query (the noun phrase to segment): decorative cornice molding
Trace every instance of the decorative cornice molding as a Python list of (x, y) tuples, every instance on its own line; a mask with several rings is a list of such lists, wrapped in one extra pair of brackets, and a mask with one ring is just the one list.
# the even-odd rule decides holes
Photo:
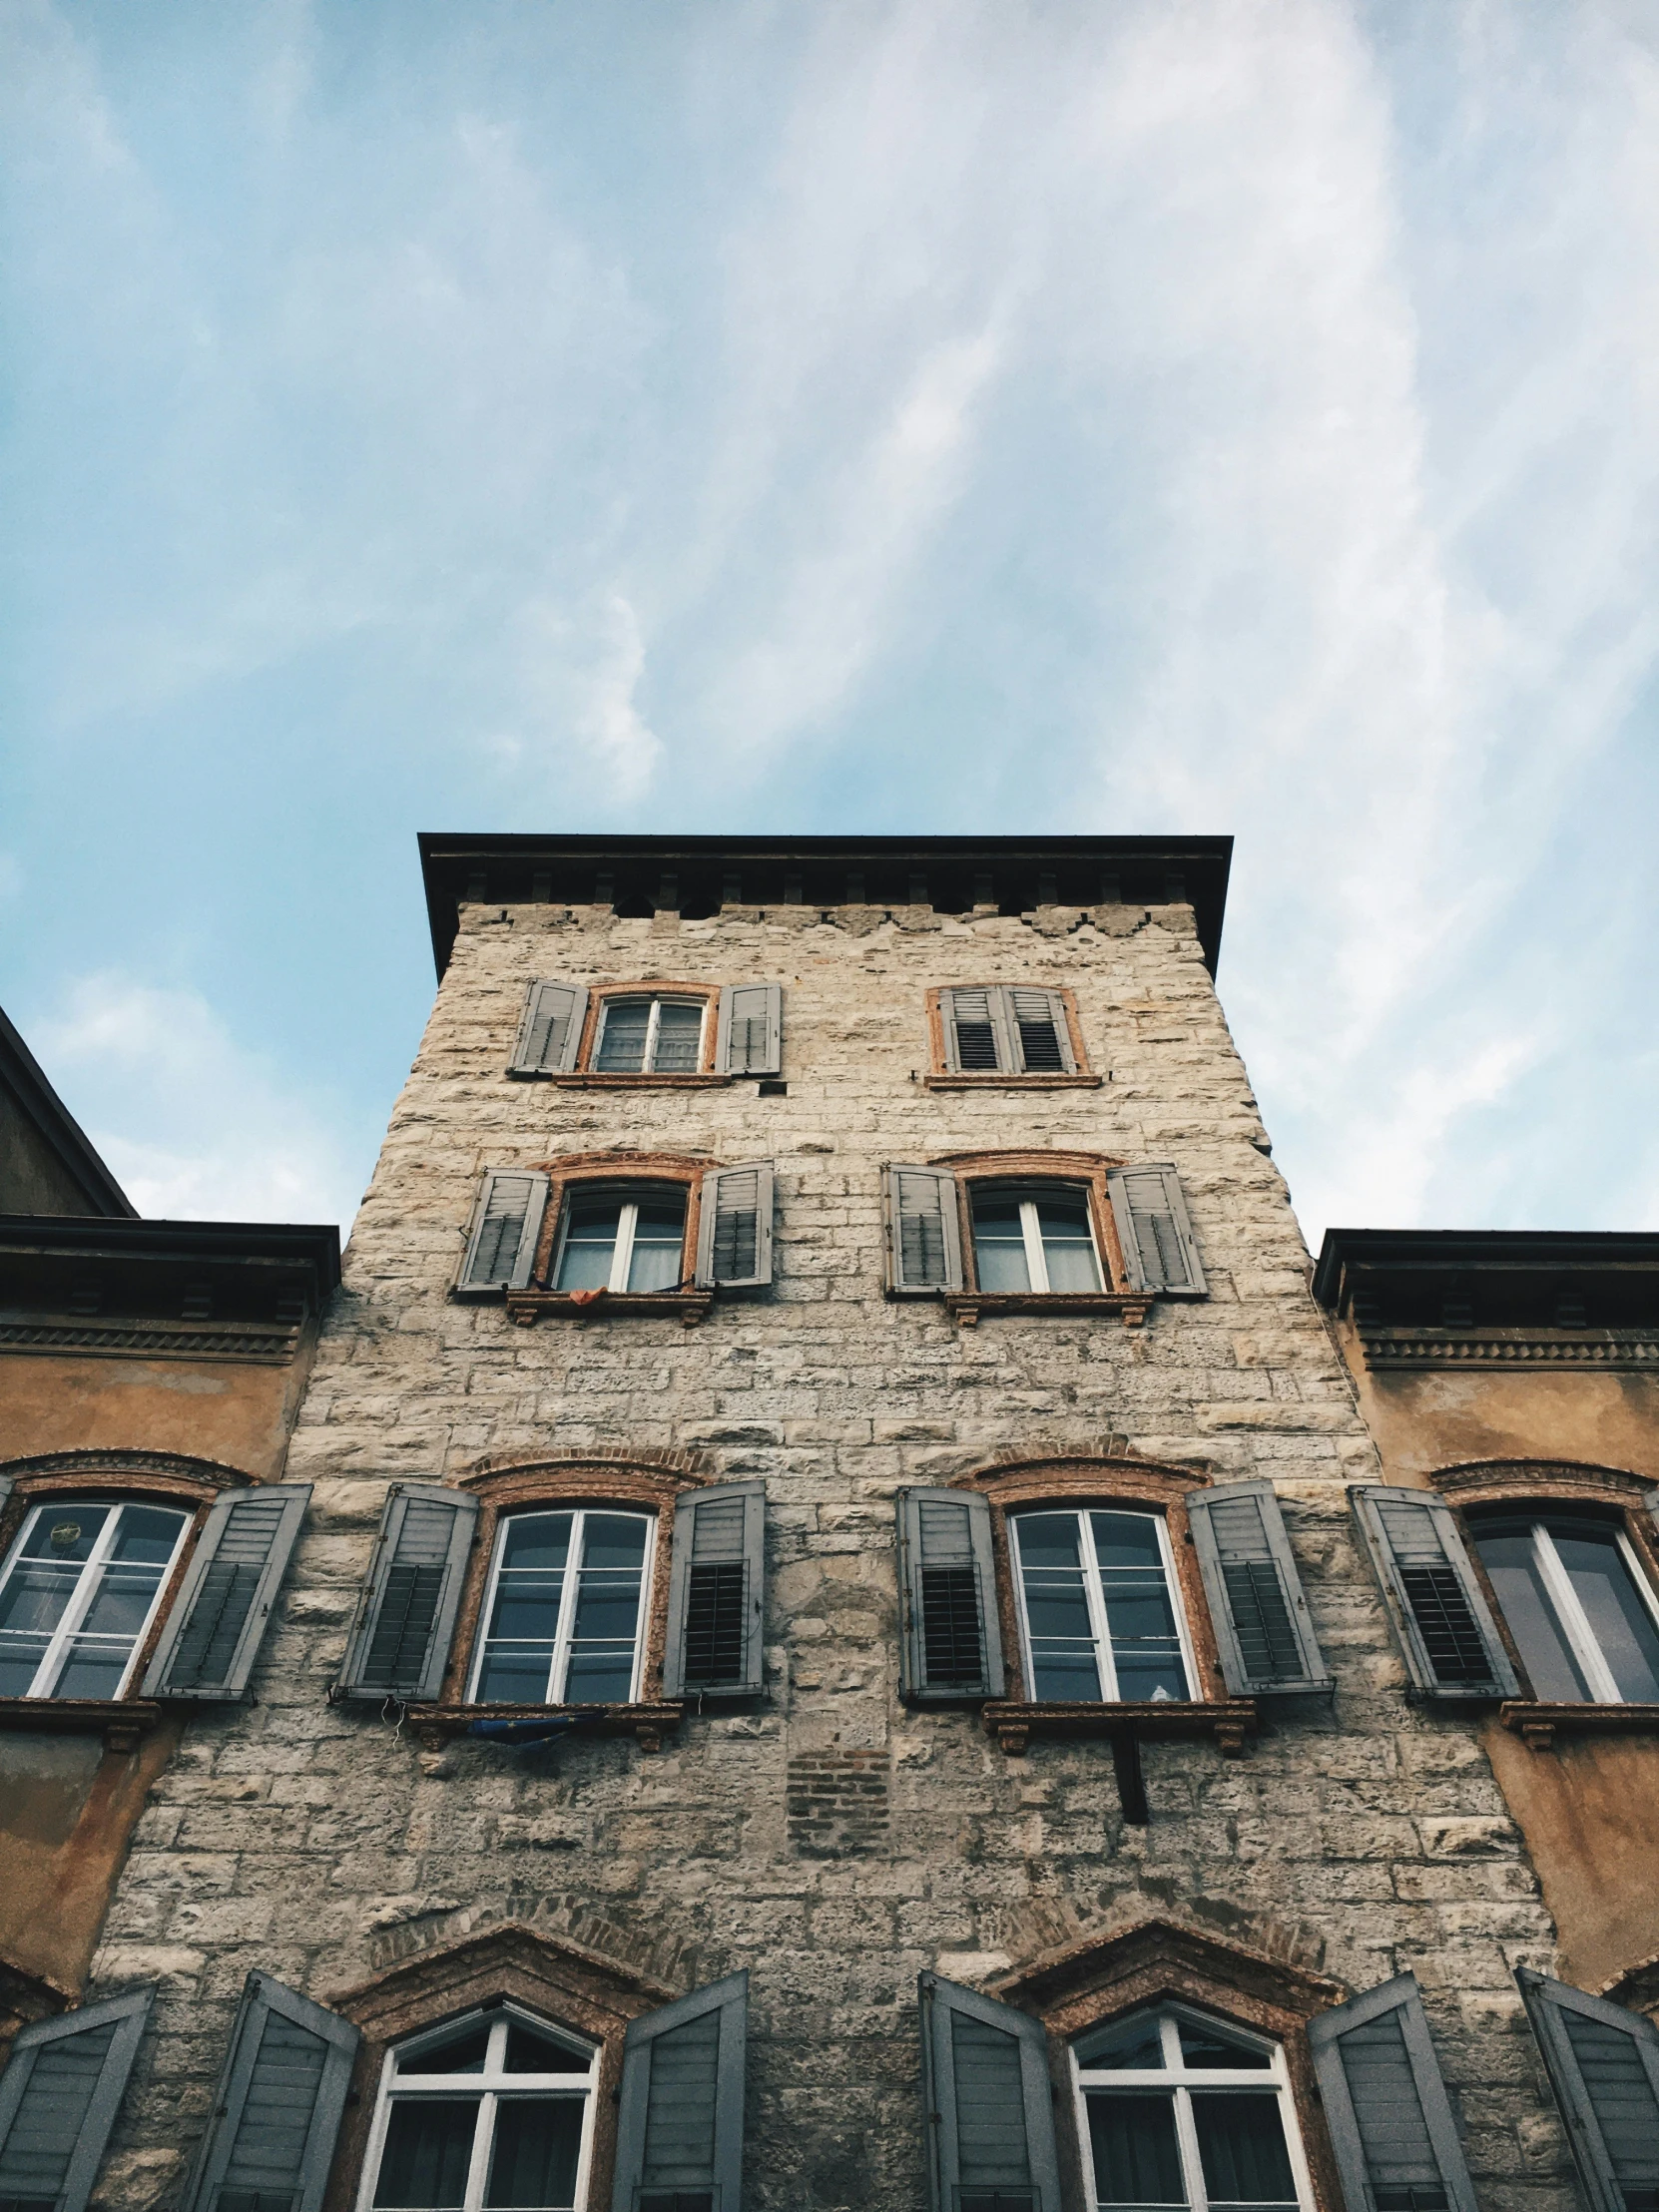
[(295, 1357), (301, 1341), (301, 1327), (228, 1322), (209, 1327), (157, 1319), (138, 1320), (48, 1317), (25, 1320), (8, 1314), (0, 1317), (0, 1354), (115, 1357), (222, 1361), (261, 1365), (285, 1365)]
[(1608, 1372), (1659, 1371), (1659, 1330), (1595, 1331), (1536, 1329), (1522, 1330), (1450, 1331), (1428, 1328), (1361, 1329), (1361, 1340), (1366, 1366), (1375, 1371), (1455, 1369), (1488, 1370), (1511, 1368), (1583, 1370)]

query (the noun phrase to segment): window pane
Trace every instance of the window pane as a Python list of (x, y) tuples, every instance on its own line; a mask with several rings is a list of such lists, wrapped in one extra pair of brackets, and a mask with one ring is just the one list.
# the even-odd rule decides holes
[(1558, 1522), (1552, 1519), (1548, 1525), (1559, 1555), (1623, 1699), (1627, 1702), (1659, 1702), (1659, 1637), (1650, 1611), (1634, 1583), (1611, 1526), (1581, 1521)]
[(1016, 1526), (1021, 1569), (1021, 1585), (1032, 1658), (1032, 1695), (1038, 1699), (1099, 1701), (1102, 1694), (1084, 1581), (1079, 1519), (1075, 1513), (1019, 1515)]
[(129, 1505), (122, 1508), (120, 1522), (110, 1555), (113, 1560), (124, 1564), (163, 1567), (169, 1561), (186, 1517), (182, 1512)]
[(91, 1643), (75, 1639), (51, 1689), (53, 1698), (109, 1700), (118, 1696), (122, 1678), (133, 1648), (131, 1639), (115, 1643)]
[(577, 1196), (569, 1200), (565, 1236), (559, 1260), (555, 1289), (564, 1290), (603, 1288), (609, 1284), (622, 1203), (616, 1196)]
[(487, 2022), (469, 2027), (446, 2040), (397, 2059), (397, 2071), (402, 2074), (443, 2074), (465, 2072), (483, 2072), (485, 2065), (490, 2028)]
[(1530, 1521), (1475, 1522), (1471, 1524), (1476, 1550), (1492, 1584), (1502, 1615), (1518, 1648), (1536, 1696), (1545, 1702), (1588, 1702), (1590, 1690), (1564, 1636), (1540, 1575)]
[(681, 1280), (684, 1239), (685, 1201), (681, 1194), (643, 1199), (638, 1203), (637, 1220), (628, 1284), (630, 1292), (673, 1290)]
[(1188, 2202), (1181, 2175), (1171, 2094), (1153, 2095), (1090, 2094), (1087, 2099), (1097, 2203), (1103, 2207), (1179, 2206)]
[(573, 1519), (571, 1511), (511, 1515), (505, 1522), (495, 1589), (487, 1626), (483, 1661), (474, 1695), (479, 1703), (544, 1703), (549, 1700), (552, 1665)]
[(111, 1508), (72, 1501), (48, 1504), (35, 1519), (17, 1552), (0, 1593), (0, 1696), (30, 1695), (51, 1637), (78, 1588), (85, 1564), (108, 1518)]
[(45, 1507), (23, 1547), (22, 1556), (26, 1558), (46, 1558), (65, 1564), (86, 1562), (109, 1514), (109, 1507), (70, 1502)]
[(1086, 1200), (1081, 1197), (1044, 1197), (1038, 1201), (1038, 1216), (1051, 1292), (1095, 1292), (1102, 1287), (1090, 1229)]
[(531, 2099), (503, 2098), (497, 2108), (494, 2142), (485, 2201), (489, 2208), (573, 2208), (585, 2102), (582, 2098)]
[(1258, 2047), (1235, 2041), (1222, 2033), (1181, 2019), (1178, 2024), (1179, 2040), (1184, 2063), (1192, 2068), (1267, 2069), (1271, 2062), (1267, 2052)]
[(979, 1290), (989, 1293), (1028, 1291), (1031, 1287), (1020, 1220), (1020, 1202), (1014, 1197), (974, 1194), (972, 1205), (975, 1256)]
[(377, 2207), (422, 2208), (422, 2212), (462, 2207), (479, 2103), (477, 2098), (424, 2100), (400, 2099), (393, 2104), (374, 2197)]
[(1164, 2069), (1159, 2018), (1143, 2015), (1128, 2022), (1115, 2023), (1094, 2037), (1081, 2039), (1075, 2047), (1078, 2064), (1086, 2069)]
[(1185, 1700), (1189, 1694), (1172, 1598), (1162, 1557), (1156, 1520), (1149, 1514), (1096, 1512), (1091, 1517), (1120, 1700), (1129, 1701)]
[(502, 1543), (501, 1564), (503, 1573), (520, 1570), (562, 1570), (567, 1563), (573, 1516), (570, 1510), (546, 1512), (516, 1513), (507, 1517)]
[(1212, 2205), (1295, 2206), (1296, 2190), (1284, 2134), (1279, 2097), (1262, 2093), (1193, 2093), (1192, 2106), (1206, 2191)]
[(573, 1703), (625, 1702), (631, 1691), (648, 1522), (644, 1516), (595, 1514), (588, 1515), (565, 1699)]
[(639, 1072), (643, 1070), (650, 1010), (650, 1000), (628, 1001), (613, 1000), (606, 1003), (596, 1066), (598, 1070), (608, 1072)]
[(593, 2054), (576, 2050), (513, 2021), (509, 2028), (504, 2071), (520, 2073), (588, 2073)]
[(658, 1039), (654, 1061), (655, 1072), (696, 1072), (699, 1066), (703, 1011), (702, 1006), (664, 1003), (660, 1010)]

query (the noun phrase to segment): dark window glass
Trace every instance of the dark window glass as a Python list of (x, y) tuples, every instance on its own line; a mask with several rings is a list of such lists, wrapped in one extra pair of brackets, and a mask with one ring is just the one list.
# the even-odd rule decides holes
[(447, 2074), (484, 2071), (490, 2025), (487, 2021), (464, 2030), (452, 2037), (398, 2058), (397, 2069), (400, 2074)]
[(1182, 2180), (1172, 2094), (1089, 2094), (1087, 2101), (1097, 2203), (1102, 2207), (1129, 2208), (1185, 2205), (1189, 2200)]
[(537, 2098), (503, 2097), (497, 2106), (494, 2141), (485, 2203), (491, 2208), (568, 2208), (573, 2206), (583, 2118), (583, 2101), (578, 2098)]
[(480, 2107), (477, 2098), (451, 2099), (399, 2099), (392, 2107), (374, 2198), (376, 2207), (419, 2208), (419, 2212), (452, 2212), (463, 2205), (475, 2129)]
[(581, 2052), (532, 2030), (515, 2021), (509, 2026), (504, 2069), (509, 2072), (532, 2073), (587, 2073), (591, 2064), (591, 2052)]
[(1206, 2192), (1212, 2205), (1295, 2207), (1296, 2191), (1276, 2096), (1267, 2093), (1195, 2093), (1191, 2099)]

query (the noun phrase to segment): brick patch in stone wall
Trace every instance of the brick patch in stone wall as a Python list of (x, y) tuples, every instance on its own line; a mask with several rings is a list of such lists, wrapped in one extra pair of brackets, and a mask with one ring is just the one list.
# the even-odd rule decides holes
[(803, 1753), (789, 1760), (787, 1784), (789, 1833), (792, 1846), (802, 1856), (831, 1858), (884, 1847), (888, 1835), (889, 1801), (887, 1755), (884, 1750), (856, 1749)]

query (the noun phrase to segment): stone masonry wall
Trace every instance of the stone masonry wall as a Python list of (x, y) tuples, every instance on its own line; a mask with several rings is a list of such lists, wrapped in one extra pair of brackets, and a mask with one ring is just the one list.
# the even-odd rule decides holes
[[(974, 1982), (1079, 1935), (1165, 1912), (1297, 1956), (1363, 1989), (1408, 1965), (1419, 1976), (1484, 2205), (1564, 2208), (1573, 2201), (1559, 2135), (1521, 2019), (1512, 1962), (1553, 1963), (1549, 1924), (1470, 1725), (1408, 1707), (1379, 1599), (1352, 1542), (1342, 1484), (1377, 1477), (1376, 1457), (1305, 1282), (1305, 1251), (1184, 906), (947, 917), (926, 909), (729, 909), (711, 921), (627, 920), (595, 908), (471, 906), (364, 1203), (289, 1455), (288, 1476), (315, 1484), (313, 1508), (247, 1710), (197, 1720), (144, 1818), (107, 1932), (99, 1986), (161, 1974), (160, 2035), (141, 2060), (101, 2197), (167, 2203), (201, 2123), (244, 1972), (255, 1964), (317, 1994), (501, 1917), (542, 1923), (689, 1987), (748, 1964), (753, 1990), (746, 2202), (756, 2212), (912, 2212), (924, 2201), (914, 1977), (923, 1965)], [(1335, 1708), (1272, 1719), (1242, 1760), (1197, 1741), (1144, 1747), (1150, 1825), (1125, 1827), (1105, 1743), (1042, 1742), (1006, 1758), (969, 1710), (909, 1711), (898, 1701), (892, 1493), (901, 1482), (948, 1479), (1015, 1447), (1100, 1453), (1115, 1434), (1144, 1455), (1277, 1483), (1339, 1690)], [(394, 1720), (325, 1703), (388, 1481), (452, 1477), (483, 1456), (601, 1446), (695, 1449), (718, 1475), (768, 1484), (770, 1701), (742, 1716), (692, 1718), (660, 1756), (608, 1739), (524, 1752), (477, 1744), (425, 1751)], [(1031, 1314), (959, 1330), (935, 1304), (883, 1297), (880, 1165), (953, 1152), (1037, 1145), (1178, 1163), (1204, 1254), (1209, 1300), (1157, 1304), (1145, 1329)], [(721, 1301), (701, 1329), (645, 1318), (511, 1327), (501, 1308), (449, 1296), (480, 1171), (615, 1145), (777, 1161), (777, 1285), (770, 1298)], [(581, 1092), (503, 1074), (532, 976), (784, 981), (786, 1097), (761, 1098), (753, 1080), (704, 1091)], [(1029, 979), (1073, 988), (1099, 1090), (929, 1092), (923, 998), (930, 984)]]

